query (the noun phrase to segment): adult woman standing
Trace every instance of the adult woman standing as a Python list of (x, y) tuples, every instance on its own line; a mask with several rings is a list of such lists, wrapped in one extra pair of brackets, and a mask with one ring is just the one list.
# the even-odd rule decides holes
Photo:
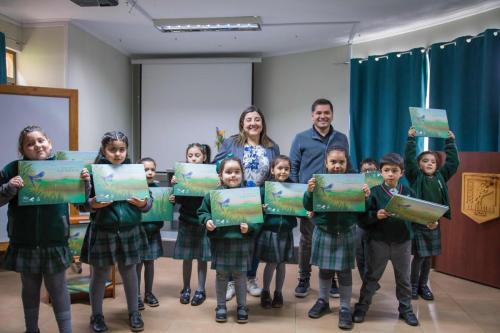
[[(230, 137), (223, 142), (220, 150), (214, 158), (215, 163), (227, 157), (231, 156), (239, 158), (242, 162), (244, 171), (244, 183), (248, 187), (262, 186), (269, 175), (271, 162), (274, 158), (280, 154), (279, 147), (274, 141), (267, 136), (265, 119), (261, 111), (256, 106), (250, 106), (241, 113), (239, 121), (239, 133)], [(256, 282), (256, 273), (258, 265), (258, 258), (254, 257), (252, 268), (253, 269), (247, 272), (248, 281), (247, 284), (247, 291), (253, 296), (260, 296), (261, 291)], [(230, 299), (235, 295), (234, 282), (229, 281), (226, 298)]]

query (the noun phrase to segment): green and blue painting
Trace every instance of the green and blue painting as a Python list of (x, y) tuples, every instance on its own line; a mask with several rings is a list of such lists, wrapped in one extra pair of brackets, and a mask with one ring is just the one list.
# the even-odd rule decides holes
[(316, 174), (312, 176), (316, 179), (316, 185), (313, 194), (313, 211), (318, 212), (361, 212), (365, 211), (365, 195), (362, 189), (365, 182), (365, 178), (364, 174)]
[(400, 219), (426, 225), (436, 221), (447, 212), (450, 207), (426, 201), (397, 194), (391, 197), (391, 199), (385, 208), (391, 215)]
[(302, 184), (279, 182), (275, 182), (265, 181), (265, 190), (264, 201), (266, 205), (265, 213), (273, 215), (286, 215), (304, 217), (308, 216), (303, 204), (304, 191), (305, 192), (307, 188), (307, 184)]
[(150, 211), (142, 214), (141, 222), (150, 222), (173, 221), (173, 209), (174, 205), (169, 201), (169, 196), (172, 194), (173, 190), (171, 187), (150, 187), (153, 199), (153, 205)]
[(97, 202), (124, 201), (133, 197), (141, 199), (147, 198), (149, 196), (149, 192), (143, 164), (122, 164), (118, 165), (108, 164), (92, 164), (93, 177), (93, 181), (95, 189), (96, 197)]
[(85, 165), (84, 167), (88, 169), (90, 173), (91, 171), (91, 164), (93, 164), (98, 153), (97, 151), (58, 151), (55, 155), (55, 159), (58, 160), (64, 160), (83, 161)]
[(65, 203), (85, 203), (84, 183), (80, 178), (80, 174), (85, 164), (80, 161), (46, 161), (19, 161), (19, 174), (23, 180), (24, 186), (19, 190), (18, 201), (19, 206), (32, 205), (58, 204)]
[(409, 108), (412, 126), (416, 128), (416, 136), (423, 137), (427, 137), (448, 138), (448, 133), (449, 129), (447, 117), (446, 110), (440, 109), (429, 109), (413, 107)]
[(219, 185), (219, 178), (216, 170), (216, 166), (211, 164), (180, 163), (176, 163), (175, 170), (176, 183), (174, 186), (174, 196), (200, 196), (202, 197), (211, 190), (216, 189)]
[(368, 172), (364, 173), (365, 177), (365, 183), (371, 188), (375, 186), (379, 185), (383, 183), (383, 178), (380, 172), (378, 171), (370, 171), (372, 172)]
[(236, 225), (243, 223), (251, 224), (254, 223), (263, 223), (262, 205), (261, 201), (260, 190), (257, 186), (250, 188), (241, 188), (218, 190), (214, 190), (210, 192), (212, 220), (217, 227)]
[(89, 225), (89, 223), (79, 223), (77, 224), (71, 224), (69, 229), (70, 231), (68, 242), (69, 248), (72, 256), (80, 256), (81, 250), (83, 243), (87, 228)]

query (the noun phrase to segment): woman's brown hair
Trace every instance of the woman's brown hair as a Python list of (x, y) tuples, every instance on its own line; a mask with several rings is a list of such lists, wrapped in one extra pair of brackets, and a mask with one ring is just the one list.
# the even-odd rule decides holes
[(246, 144), (247, 138), (246, 134), (243, 129), (244, 125), (244, 120), (247, 114), (253, 112), (257, 112), (261, 118), (262, 122), (262, 129), (259, 140), (259, 144), (266, 148), (270, 148), (274, 145), (274, 141), (270, 139), (267, 135), (267, 129), (265, 119), (263, 114), (258, 107), (252, 105), (243, 111), (240, 116), (239, 123), (239, 134), (235, 135), (236, 139), (235, 141), (237, 144), (242, 146)]

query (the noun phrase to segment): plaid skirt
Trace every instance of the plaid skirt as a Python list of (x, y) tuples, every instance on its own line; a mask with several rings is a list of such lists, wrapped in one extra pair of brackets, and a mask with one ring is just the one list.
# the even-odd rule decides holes
[(246, 238), (244, 239), (211, 239), (210, 241), (212, 257), (211, 268), (217, 271), (230, 272), (246, 272), (251, 269), (254, 244), (254, 238)]
[(115, 232), (99, 229), (91, 222), (87, 229), (82, 248), (80, 260), (83, 262), (93, 266), (110, 266), (119, 261), (125, 265), (130, 265), (140, 263), (143, 257), (147, 254), (149, 249), (147, 236), (143, 228), (138, 225), (127, 230)]
[(293, 234), (291, 230), (287, 231), (283, 231), (279, 233), (268, 230), (263, 230), (258, 238), (256, 248), (256, 254), (259, 259), (260, 260), (267, 263), (279, 263), (292, 261), (293, 257)]
[(23, 273), (33, 273), (54, 274), (66, 270), (70, 265), (73, 259), (68, 246), (58, 246), (43, 248), (28, 248), (18, 247), (10, 245), (5, 255), (5, 269)]
[(147, 234), (148, 243), (149, 247), (145, 254), (142, 258), (142, 260), (155, 260), (162, 256), (163, 256), (163, 249), (162, 244), (161, 233), (159, 230), (150, 235)]
[(423, 225), (417, 224), (413, 224), (414, 238), (412, 244), (412, 254), (414, 255), (418, 254), (419, 257), (426, 257), (440, 255), (441, 253), (441, 234), (439, 225), (436, 229), (432, 230)]
[(324, 231), (318, 227), (315, 227), (312, 235), (311, 258), (310, 264), (317, 266), (321, 269), (340, 271), (343, 271), (353, 269), (355, 264), (355, 240), (356, 236), (354, 227), (346, 233), (338, 234), (331, 234)]
[(205, 230), (200, 226), (191, 225), (181, 222), (179, 228), (175, 245), (173, 257), (174, 259), (189, 260), (195, 259), (206, 262), (211, 260), (210, 244)]

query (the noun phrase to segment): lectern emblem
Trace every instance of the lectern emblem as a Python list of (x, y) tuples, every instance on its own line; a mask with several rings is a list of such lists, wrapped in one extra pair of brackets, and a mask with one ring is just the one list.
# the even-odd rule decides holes
[(462, 186), (461, 209), (462, 213), (478, 223), (486, 222), (500, 217), (500, 174), (472, 173), (462, 173)]

